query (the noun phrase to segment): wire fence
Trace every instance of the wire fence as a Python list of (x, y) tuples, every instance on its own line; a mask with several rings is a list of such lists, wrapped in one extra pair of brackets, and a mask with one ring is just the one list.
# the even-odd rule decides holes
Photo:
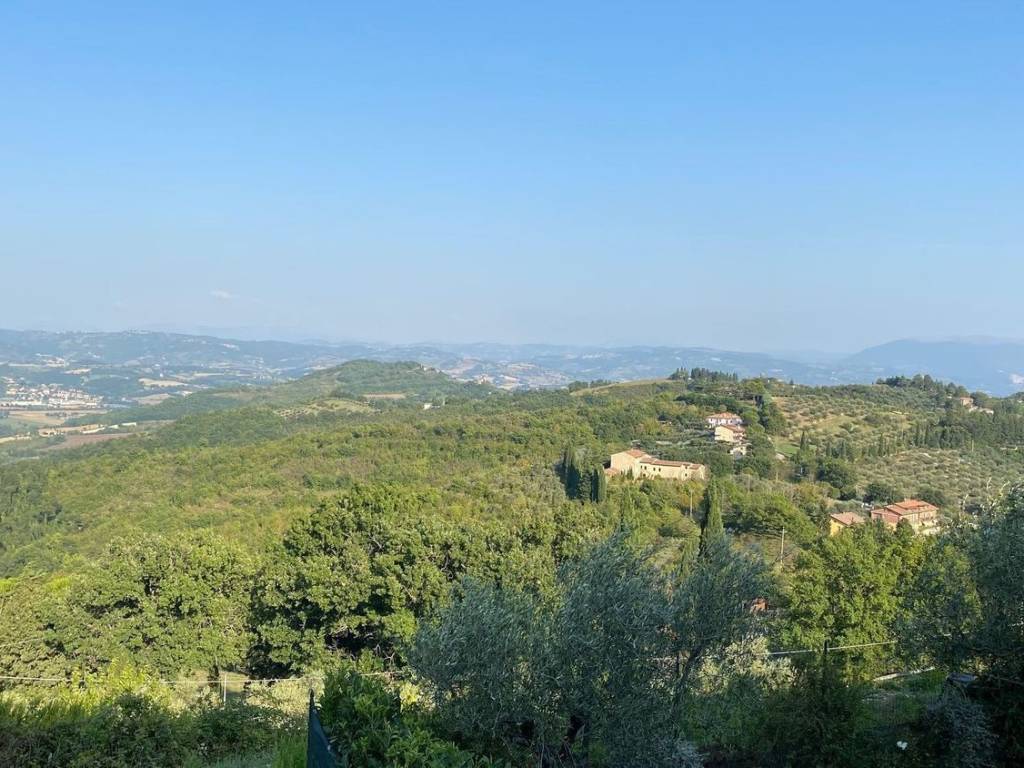
[[(249, 684), (262, 684), (284, 682), (323, 681), (324, 675), (313, 675), (267, 678), (257, 678), (228, 676), (211, 679), (179, 678), (151, 678), (152, 682), (172, 687), (181, 686), (191, 686), (195, 687)], [(896, 639), (875, 642), (841, 645), (834, 646), (826, 643), (823, 647), (768, 651), (761, 654), (754, 654), (754, 658), (771, 658), (848, 651), (896, 645)], [(88, 677), (60, 677), (0, 675), (0, 681), (27, 683), (81, 685), (88, 683)], [(27, 640), (0, 646), (1, 648), (35, 641)], [(391, 673), (369, 673), (375, 675), (391, 676)]]

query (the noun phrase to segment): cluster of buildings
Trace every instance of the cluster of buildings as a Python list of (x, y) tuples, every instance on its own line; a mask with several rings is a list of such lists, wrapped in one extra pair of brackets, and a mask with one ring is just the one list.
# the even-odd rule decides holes
[[(874, 508), (864, 514), (853, 512), (832, 513), (829, 518), (829, 535), (835, 535), (846, 529), (875, 520), (894, 530), (902, 522), (906, 522), (915, 534), (932, 535), (939, 531), (940, 516), (938, 507), (920, 499), (905, 499), (901, 501)], [(622, 476), (633, 478), (657, 478), (679, 481), (708, 479), (708, 468), (702, 464), (680, 461), (672, 461), (656, 458), (642, 450), (635, 448), (612, 454), (610, 464), (604, 471), (607, 477)], [(713, 413), (704, 419), (715, 441), (729, 445), (733, 456), (746, 455), (747, 436), (742, 417), (730, 412)], [(971, 400), (971, 410), (986, 410), (977, 408)]]
[(705, 421), (712, 432), (713, 440), (732, 446), (730, 452), (735, 458), (746, 455), (748, 446), (746, 429), (740, 416), (730, 412), (722, 412), (709, 415)]
[[(626, 476), (633, 478), (658, 478), (684, 482), (692, 479), (705, 481), (708, 477), (707, 465), (691, 462), (666, 460), (657, 458), (639, 449), (631, 449), (612, 454), (610, 464), (605, 471), (607, 477)], [(716, 441), (731, 445), (730, 453), (735, 457), (746, 455), (747, 449), (747, 439), (742, 417), (729, 411), (710, 415), (705, 420)]]
[(651, 456), (645, 452), (637, 449), (631, 449), (611, 455), (610, 466), (604, 470), (608, 477), (623, 475), (634, 478), (658, 478), (679, 481), (685, 481), (693, 479), (706, 480), (709, 474), (706, 465), (690, 462), (663, 460)]
[(905, 499), (905, 500), (872, 509), (866, 517), (853, 512), (832, 513), (829, 517), (829, 535), (835, 535), (843, 530), (869, 521), (879, 521), (888, 527), (895, 528), (902, 522), (907, 522), (915, 534), (932, 535), (939, 531), (939, 509), (934, 505), (918, 499)]
[(102, 399), (77, 389), (48, 384), (38, 385), (23, 385), (7, 381), (4, 394), (0, 396), (0, 409), (36, 409), (69, 410), (97, 409), (102, 407)]

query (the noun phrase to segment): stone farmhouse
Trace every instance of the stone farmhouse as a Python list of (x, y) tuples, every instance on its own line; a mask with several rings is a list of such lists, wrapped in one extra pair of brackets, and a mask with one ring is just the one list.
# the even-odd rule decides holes
[(635, 478), (659, 478), (680, 481), (695, 479), (706, 480), (708, 475), (707, 467), (702, 464), (687, 462), (656, 459), (642, 450), (633, 449), (612, 454), (610, 464), (606, 471), (608, 476), (629, 475)]

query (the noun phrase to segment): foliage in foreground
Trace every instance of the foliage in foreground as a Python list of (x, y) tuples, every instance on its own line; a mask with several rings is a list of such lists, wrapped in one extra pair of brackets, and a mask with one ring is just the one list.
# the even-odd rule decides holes
[(335, 749), (344, 764), (366, 768), (389, 768), (394, 765), (409, 768), (487, 768), (501, 763), (465, 750), (436, 733), (427, 714), (382, 681), (380, 666), (365, 662), (344, 664), (328, 676), (320, 706), (320, 716)]
[(300, 732), (301, 722), (291, 718), (278, 709), (233, 701), (224, 704), (201, 700), (184, 710), (171, 706), (170, 691), (144, 674), (121, 668), (100, 679), (83, 681), (84, 687), (48, 689), (17, 697), (7, 694), (0, 696), (0, 765), (24, 768), (168, 768), (174, 766), (201, 766), (236, 756), (274, 750), (278, 742)]
[(693, 750), (686, 742), (682, 714), (689, 682), (703, 660), (746, 634), (753, 620), (747, 603), (764, 593), (763, 567), (733, 547), (723, 533), (706, 527), (699, 552), (688, 558), (679, 570), (666, 576), (629, 547), (623, 533), (611, 538), (580, 560), (562, 567), (554, 595), (548, 598), (529, 591), (472, 582), (436, 624), (422, 627), (410, 657), (413, 668), (426, 682), (439, 716), (450, 730), (489, 750), (502, 746), (509, 754), (525, 746), (544, 765), (682, 765)]

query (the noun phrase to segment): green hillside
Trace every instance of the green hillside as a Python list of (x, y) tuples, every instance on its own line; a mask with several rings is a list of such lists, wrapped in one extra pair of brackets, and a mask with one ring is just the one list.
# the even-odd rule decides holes
[[(450, 691), (471, 691), (449, 673), (484, 676), (483, 688), (504, 697), (507, 669), (557, 668), (592, 652), (595, 672), (561, 682), (607, 679), (620, 692), (600, 705), (626, 718), (628, 705), (668, 713), (705, 754), (729, 753), (740, 764), (764, 764), (764, 750), (799, 754), (797, 738), (819, 738), (803, 702), (845, 702), (846, 749), (872, 749), (923, 730), (941, 678), (915, 678), (914, 688), (880, 688), (870, 681), (883, 672), (937, 664), (942, 652), (921, 638), (944, 638), (942, 600), (955, 600), (965, 579), (1002, 579), (1015, 533), (991, 509), (1024, 510), (1024, 494), (998, 492), (1024, 478), (1024, 402), (992, 399), (972, 409), (960, 405), (961, 390), (923, 378), (852, 387), (813, 388), (697, 370), (665, 380), (511, 394), (459, 383), (415, 365), (357, 362), (267, 389), (218, 394), (224, 405), (115, 441), (0, 466), (0, 728), (34, 733), (49, 721), (20, 720), (27, 710), (4, 710), (3, 690), (31, 701), (14, 678), (62, 679), (85, 671), (158, 691), (157, 677), (288, 677), (359, 662), (326, 682), (325, 706), (338, 728), (379, 730), (377, 723), (345, 720), (358, 712), (387, 712), (396, 733), (415, 729), (417, 745), (459, 743), (459, 765), (475, 765), (474, 750), (524, 765), (522, 737), (504, 732), (484, 739), (475, 714), (489, 697), (454, 711)], [(939, 505), (947, 534), (933, 538), (867, 524), (829, 537), (829, 513), (863, 511), (882, 497), (920, 496)], [(610, 454), (633, 446), (660, 458), (704, 463), (711, 476), (683, 482), (604, 475)], [(194, 750), (208, 750), (192, 719), (223, 716), (176, 689), (164, 728), (182, 730)], [(705, 417), (727, 409), (744, 418), (749, 446), (738, 458), (710, 437)], [(814, 650), (826, 643), (851, 650), (824, 689), (812, 656), (766, 658), (768, 648)], [(287, 740), (280, 701), (236, 714), (238, 726)], [(427, 695), (460, 724), (389, 702)], [(640, 749), (605, 730), (609, 749)], [(651, 667), (647, 655), (690, 660)], [(1006, 590), (979, 586), (978, 604)], [(968, 571), (967, 556), (990, 568)], [(624, 663), (635, 677), (615, 677)], [(523, 696), (544, 698), (544, 685)], [(900, 715), (884, 709), (898, 699)]]
[[(715, 472), (791, 485), (797, 474), (807, 481), (806, 465), (833, 461), (849, 465), (854, 475), (850, 489), (815, 485), (829, 507), (863, 493), (873, 480), (885, 481), (911, 496), (927, 489), (943, 492), (949, 504), (979, 505), (987, 494), (1022, 475), (1024, 435), (1019, 401), (996, 401), (997, 415), (972, 414), (950, 409), (950, 395), (941, 388), (874, 386), (818, 388), (724, 380), (643, 382), (575, 391), (510, 395), (459, 382), (417, 365), (357, 361), (266, 389), (195, 395), (183, 400), (222, 398), (216, 411), (193, 413), (148, 434), (2, 469), (0, 478), (0, 574), (33, 562), (55, 568), (65, 554), (97, 555), (114, 534), (135, 531), (166, 533), (208, 528), (258, 541), (279, 534), (296, 514), (355, 482), (394, 482), (437, 489), (443, 508), (512, 517), (525, 505), (551, 502), (531, 497), (537, 486), (557, 486), (554, 468), (567, 441), (587, 446), (596, 461), (633, 442), (665, 458), (707, 462)], [(752, 453), (736, 462), (710, 441), (702, 416), (728, 407), (743, 414), (754, 432)], [(769, 433), (760, 426), (755, 399), (763, 391), (780, 418)], [(924, 424), (948, 436), (912, 444)], [(167, 416), (160, 405), (147, 410)], [(424, 401), (438, 406), (423, 411)]]

